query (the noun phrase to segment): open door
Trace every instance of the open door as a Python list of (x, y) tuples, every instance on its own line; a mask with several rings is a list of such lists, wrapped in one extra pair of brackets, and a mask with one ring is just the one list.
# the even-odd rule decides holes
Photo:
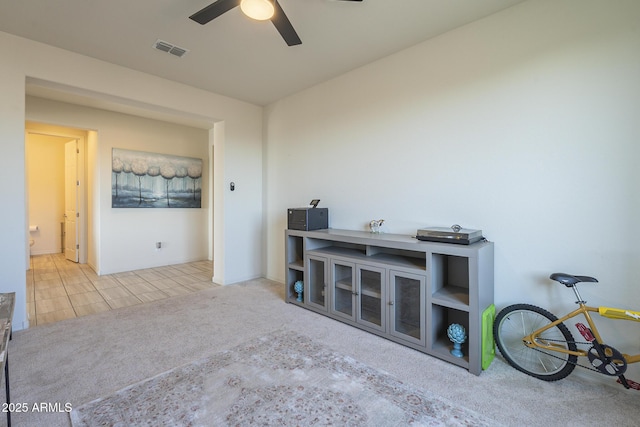
[(78, 143), (76, 139), (65, 143), (65, 212), (64, 216), (65, 228), (64, 250), (66, 259), (74, 262), (78, 262), (78, 220), (78, 210), (77, 206), (78, 196), (78, 185), (79, 185), (77, 168), (78, 166)]

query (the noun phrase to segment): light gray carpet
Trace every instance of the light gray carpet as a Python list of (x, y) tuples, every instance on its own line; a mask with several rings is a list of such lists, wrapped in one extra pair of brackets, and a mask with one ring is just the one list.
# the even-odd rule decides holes
[[(76, 409), (93, 400), (113, 395), (122, 389), (176, 368), (220, 353), (279, 331), (291, 331), (310, 338), (318, 345), (388, 374), (409, 387), (441, 398), (508, 426), (583, 426), (602, 425), (637, 426), (639, 392), (626, 390), (610, 379), (587, 372), (553, 383), (544, 382), (524, 375), (507, 366), (499, 356), (479, 377), (461, 368), (293, 305), (283, 302), (283, 285), (262, 279), (225, 287), (219, 287), (192, 294), (36, 327), (14, 333), (9, 349), (12, 401), (26, 403), (29, 407), (35, 403), (69, 404)], [(69, 413), (28, 411), (13, 414), (14, 426), (70, 427)], [(612, 385), (603, 384), (599, 378), (609, 381)], [(0, 426), (5, 421), (0, 413)]]
[(404, 384), (390, 376), (353, 359), (334, 352), (306, 337), (290, 331), (278, 331), (231, 349), (174, 369), (77, 408), (70, 414), (74, 427), (107, 426), (236, 426), (240, 425), (267, 426), (410, 426), (497, 426), (496, 422), (424, 391)]

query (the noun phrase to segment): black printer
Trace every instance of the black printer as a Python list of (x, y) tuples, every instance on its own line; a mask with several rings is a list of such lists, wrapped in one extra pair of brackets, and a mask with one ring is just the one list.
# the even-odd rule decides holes
[(319, 199), (314, 199), (309, 207), (293, 208), (288, 208), (288, 229), (293, 230), (301, 230), (308, 231), (328, 228), (328, 208), (318, 208)]

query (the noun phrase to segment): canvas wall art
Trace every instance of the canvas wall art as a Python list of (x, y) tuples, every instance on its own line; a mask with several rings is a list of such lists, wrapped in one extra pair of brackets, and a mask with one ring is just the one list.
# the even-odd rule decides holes
[(202, 188), (202, 159), (112, 148), (112, 208), (201, 208)]

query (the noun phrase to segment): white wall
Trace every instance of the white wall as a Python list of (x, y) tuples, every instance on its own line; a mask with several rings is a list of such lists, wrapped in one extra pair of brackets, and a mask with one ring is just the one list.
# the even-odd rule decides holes
[[(208, 215), (209, 208), (208, 134), (206, 130), (97, 109), (31, 97), (27, 97), (26, 108), (27, 119), (35, 121), (46, 121), (58, 123), (73, 123), (77, 127), (97, 130), (98, 146), (95, 161), (96, 171), (94, 177), (100, 183), (95, 194), (95, 208), (99, 210), (100, 219), (97, 233), (100, 237), (100, 257), (95, 260), (95, 267), (99, 274), (105, 274), (171, 264), (207, 259), (209, 230)], [(111, 165), (112, 148), (118, 148), (203, 159), (202, 196), (202, 209), (111, 209), (112, 180)], [(163, 248), (158, 252), (154, 244), (162, 241)]]
[(69, 138), (65, 138), (36, 134), (27, 134), (27, 156), (29, 207), (29, 225), (37, 226), (38, 231), (30, 231), (29, 236), (34, 243), (30, 250), (32, 255), (61, 253), (62, 242), (61, 224), (64, 220), (65, 200), (65, 175), (64, 171), (65, 159), (64, 147)]
[[(0, 104), (0, 144), (4, 164), (0, 171), (0, 182), (12, 184), (3, 185), (0, 194), (5, 202), (0, 210), (0, 234), (5, 242), (0, 248), (0, 292), (16, 292), (16, 305), (14, 313), (14, 328), (18, 330), (28, 326), (26, 307), (26, 274), (28, 255), (28, 236), (27, 213), (24, 208), (25, 202), (26, 177), (25, 172), (24, 115), (24, 77), (20, 71), (10, 66), (10, 61), (0, 61), (0, 92), (4, 98)], [(8, 55), (13, 53), (10, 49)]]
[[(498, 309), (515, 302), (531, 302), (559, 312), (573, 306), (573, 296), (565, 288), (546, 279), (554, 271), (597, 276), (603, 284), (582, 286), (582, 294), (590, 303), (640, 309), (639, 231), (640, 129), (640, 1), (535, 0), (524, 3), (421, 44), (270, 105), (265, 112), (266, 139), (265, 210), (269, 259), (266, 275), (284, 283), (283, 231), (286, 227), (286, 209), (319, 197), (329, 210), (331, 228), (364, 229), (370, 220), (384, 218), (387, 233), (413, 234), (423, 226), (449, 226), (454, 223), (483, 230), (485, 236), (495, 243), (495, 299)], [(640, 353), (638, 326), (629, 323), (617, 336), (630, 352)]]
[[(4, 167), (0, 169), (0, 179), (7, 184), (0, 191), (0, 196), (10, 205), (0, 213), (0, 232), (4, 243), (0, 252), (0, 292), (16, 292), (17, 296), (14, 324), (16, 330), (27, 327), (25, 271), (28, 252), (27, 217), (25, 191), (25, 87), (27, 78), (61, 87), (77, 89), (78, 93), (87, 94), (113, 102), (120, 102), (129, 107), (144, 108), (170, 116), (204, 119), (209, 120), (215, 140), (210, 138), (214, 153), (213, 206), (215, 244), (214, 279), (217, 283), (226, 284), (261, 275), (262, 261), (256, 235), (261, 235), (262, 207), (262, 109), (256, 106), (124, 68), (0, 32), (0, 47), (3, 52), (3, 59), (0, 63), (0, 91), (2, 98), (0, 105), (0, 144)], [(102, 159), (100, 142), (89, 140), (89, 149), (98, 149), (88, 156), (96, 155)], [(234, 179), (239, 185), (232, 198), (225, 184)], [(103, 182), (89, 183), (103, 189)], [(75, 123), (54, 123), (73, 127)], [(101, 229), (102, 239), (107, 231)], [(92, 224), (95, 229), (102, 224)], [(105, 246), (101, 240), (98, 245)]]

